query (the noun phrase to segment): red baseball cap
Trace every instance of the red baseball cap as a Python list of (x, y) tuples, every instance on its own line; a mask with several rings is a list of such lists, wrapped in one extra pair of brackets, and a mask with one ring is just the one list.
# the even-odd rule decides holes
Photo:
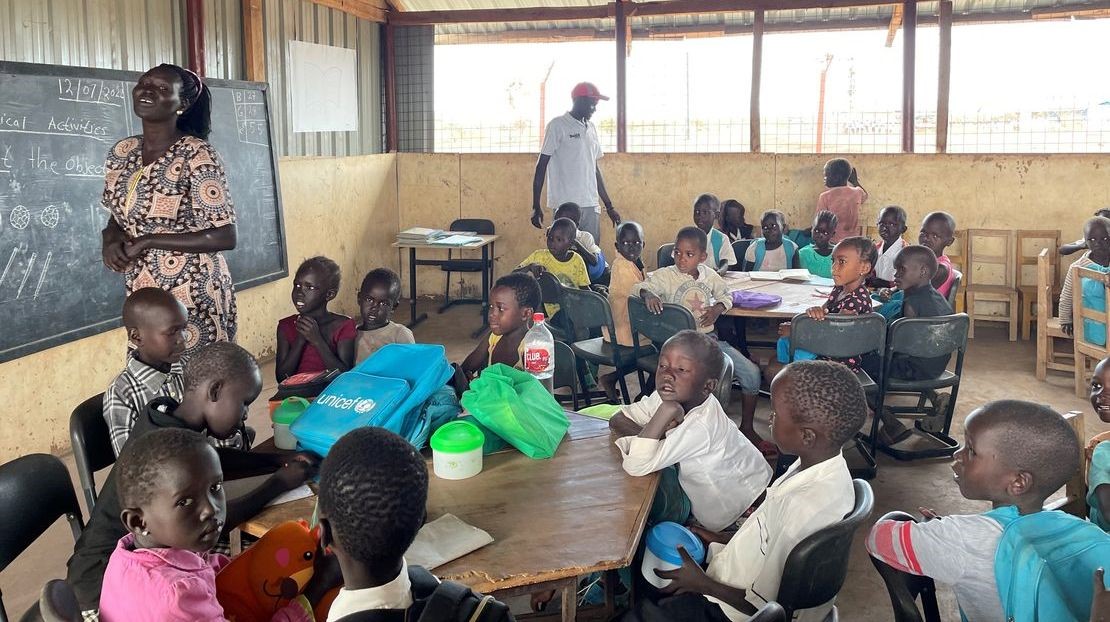
[(587, 82), (581, 82), (574, 87), (571, 94), (572, 98), (585, 97), (602, 100), (609, 100), (609, 97), (602, 95), (594, 84)]

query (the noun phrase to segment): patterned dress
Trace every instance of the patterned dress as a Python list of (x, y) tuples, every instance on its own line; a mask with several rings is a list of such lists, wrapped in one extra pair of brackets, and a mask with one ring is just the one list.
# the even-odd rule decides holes
[[(824, 307), (826, 314), (860, 315), (872, 312), (870, 291), (862, 283), (855, 290), (845, 293), (845, 288), (841, 286), (835, 286), (829, 295)], [(862, 357), (857, 356), (843, 359), (832, 359), (843, 363), (854, 371), (861, 369)]]
[[(155, 161), (144, 167), (142, 160), (143, 136), (133, 136), (117, 142), (107, 156), (103, 203), (122, 230), (131, 238), (152, 234), (180, 234), (204, 231), (235, 223), (235, 215), (223, 166), (216, 151), (204, 140), (190, 136), (182, 137)], [(237, 323), (235, 299), (231, 275), (222, 253), (187, 253), (150, 248), (129, 265), (124, 279), (128, 294), (145, 287), (159, 287), (172, 293), (188, 310), (187, 355), (209, 343), (235, 340)]]

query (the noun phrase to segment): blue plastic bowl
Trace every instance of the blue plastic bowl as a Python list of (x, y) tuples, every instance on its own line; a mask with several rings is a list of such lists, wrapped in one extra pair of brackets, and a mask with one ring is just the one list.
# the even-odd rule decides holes
[(698, 564), (702, 564), (705, 558), (706, 550), (700, 539), (693, 533), (680, 524), (672, 522), (663, 522), (654, 526), (648, 534), (646, 543), (649, 550), (661, 560), (676, 566), (682, 566), (682, 560), (677, 548), (681, 545)]

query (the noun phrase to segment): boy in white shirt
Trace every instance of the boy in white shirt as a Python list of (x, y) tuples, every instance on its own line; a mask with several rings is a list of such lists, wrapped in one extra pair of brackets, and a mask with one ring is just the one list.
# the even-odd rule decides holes
[[(660, 354), (655, 378), (656, 391), (645, 399), (625, 407), (610, 420), (610, 429), (623, 436), (615, 441), (622, 454), (624, 470), (632, 476), (643, 476), (678, 464), (677, 482), (690, 503), (669, 504), (681, 506), (708, 530), (719, 531), (732, 525), (763, 491), (770, 479), (771, 469), (764, 457), (729, 419), (713, 394), (723, 365), (723, 357), (712, 338), (692, 330), (683, 330), (666, 341)], [(668, 520), (683, 523), (689, 517), (672, 511), (670, 516), (651, 516), (649, 522)], [(667, 476), (660, 486), (666, 498), (673, 487), (673, 479)]]
[[(581, 256), (586, 265), (591, 284), (600, 282), (608, 267), (603, 252), (597, 244), (593, 235), (588, 231), (579, 227), (571, 250)], [(568, 202), (560, 205), (555, 212), (554, 219), (567, 218), (571, 220), (578, 226), (582, 217), (581, 207), (577, 204), (572, 202)]]
[[(724, 622), (744, 622), (767, 602), (776, 599), (787, 557), (797, 544), (810, 535), (839, 521), (854, 508), (853, 481), (840, 449), (862, 426), (867, 410), (864, 392), (854, 374), (840, 362), (814, 360), (793, 363), (784, 368), (772, 383), (772, 435), (781, 452), (799, 456), (786, 473), (767, 489), (764, 501), (732, 537), (695, 528), (695, 532), (710, 543), (708, 569), (704, 570), (680, 547), (684, 563), (678, 570), (655, 572), (659, 576), (672, 581), (662, 592), (676, 596), (655, 602), (640, 601), (626, 620), (649, 622), (682, 620)], [(832, 606), (831, 602), (795, 613), (795, 620), (823, 620)]]

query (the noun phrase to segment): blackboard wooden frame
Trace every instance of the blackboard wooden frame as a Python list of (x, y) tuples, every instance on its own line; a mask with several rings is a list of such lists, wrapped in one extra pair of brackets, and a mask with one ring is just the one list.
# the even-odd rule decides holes
[[(289, 275), (288, 251), (279, 173), (278, 156), (274, 143), (268, 83), (205, 78), (205, 83), (210, 87), (261, 91), (265, 103), (267, 122), (267, 135), (274, 186), (274, 207), (276, 212), (277, 240), (280, 250), (278, 270), (234, 283), (237, 293), (264, 284), (285, 278)], [(133, 86), (143, 72), (61, 65), (0, 61), (0, 73), (21, 76), (72, 78), (121, 81)], [(8, 348), (0, 351), (0, 364), (27, 355), (114, 329), (122, 325), (122, 317), (118, 315), (113, 318)]]

